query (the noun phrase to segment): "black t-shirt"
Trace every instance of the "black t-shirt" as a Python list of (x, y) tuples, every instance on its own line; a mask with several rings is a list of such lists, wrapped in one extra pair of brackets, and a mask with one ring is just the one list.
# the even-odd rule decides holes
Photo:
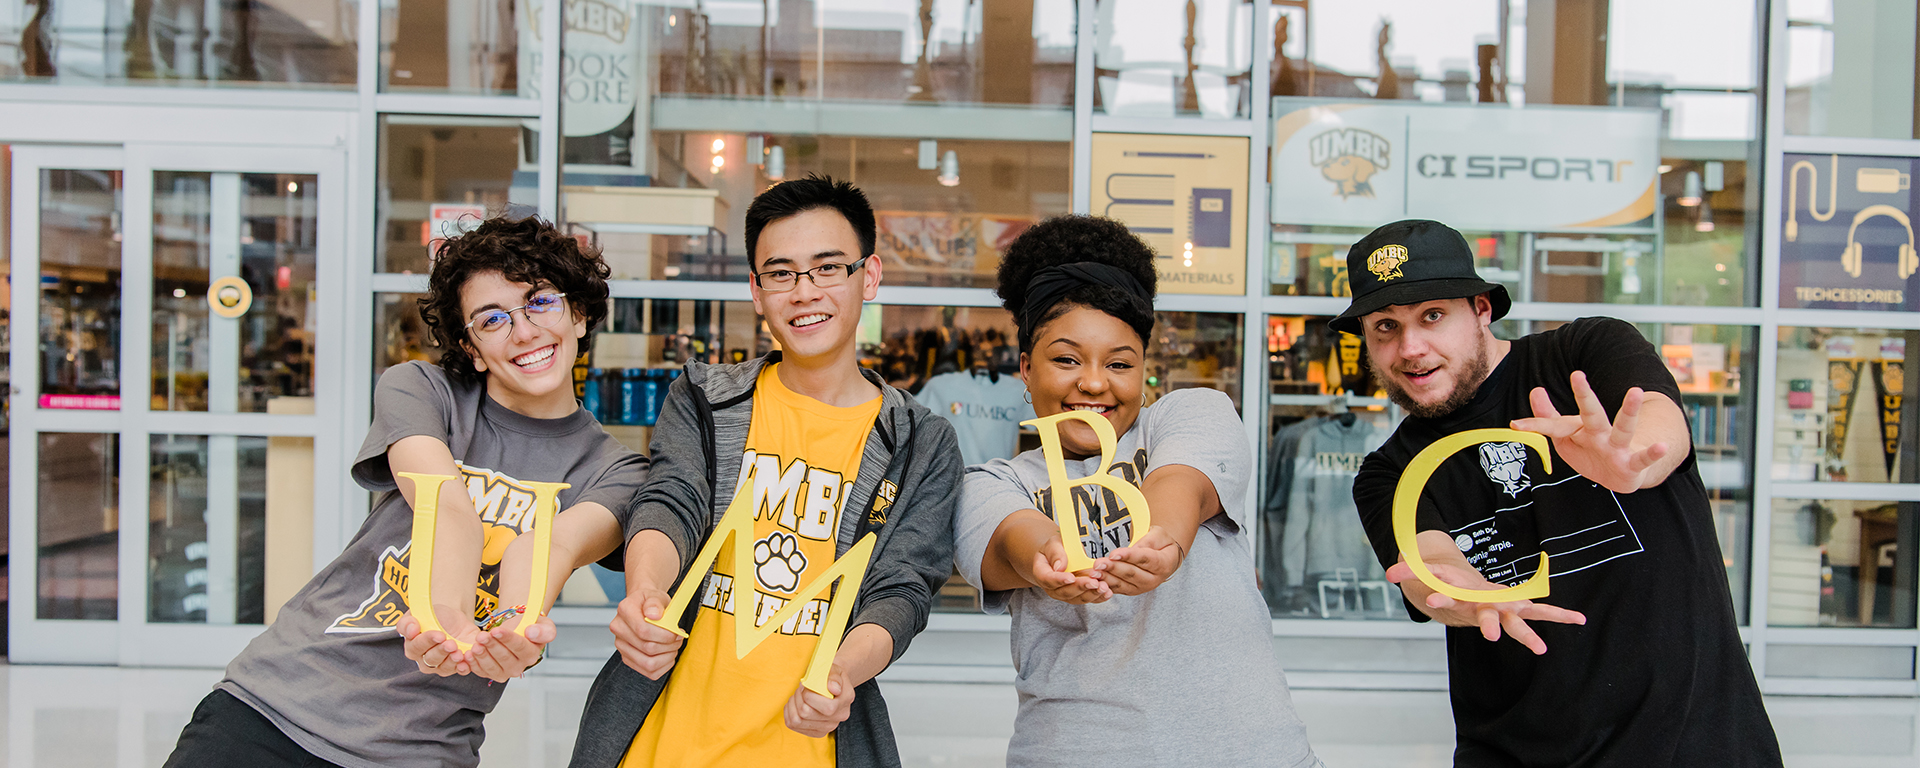
[[(1659, 487), (1618, 495), (1575, 473), (1556, 455), (1551, 474), (1524, 443), (1502, 443), (1466, 448), (1445, 461), (1421, 494), (1417, 529), (1445, 531), (1489, 581), (1512, 587), (1534, 574), (1540, 551), (1548, 553), (1551, 594), (1537, 601), (1580, 611), (1588, 617), (1584, 627), (1530, 621), (1550, 650), (1540, 657), (1508, 638), (1488, 643), (1474, 627), (1447, 630), (1451, 697), (1457, 728), (1456, 766), (1780, 766), (1781, 756), (1737, 629), (1708, 499), (1691, 454)], [(1477, 428), (1508, 427), (1511, 420), (1532, 416), (1528, 392), (1544, 386), (1560, 414), (1578, 413), (1568, 376), (1583, 370), (1611, 418), (1632, 386), (1680, 401), (1678, 387), (1649, 343), (1627, 322), (1592, 317), (1515, 341), (1467, 405), (1439, 419), (1408, 418), (1380, 449), (1366, 457), (1353, 492), (1371, 543), (1384, 566), (1400, 559), (1391, 528), (1391, 505), (1402, 470), (1420, 450), (1446, 435)], [(1415, 620), (1428, 619), (1409, 606)]]

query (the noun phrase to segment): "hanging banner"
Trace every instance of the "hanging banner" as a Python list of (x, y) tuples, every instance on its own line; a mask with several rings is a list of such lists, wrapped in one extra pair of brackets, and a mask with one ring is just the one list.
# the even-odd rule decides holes
[(1271, 207), (1274, 224), (1375, 226), (1407, 218), (1435, 219), (1465, 231), (1537, 231), (1612, 227), (1643, 222), (1654, 213), (1659, 161), (1660, 114), (1657, 110), (1534, 106), (1518, 109), (1470, 105), (1434, 105), (1400, 102), (1276, 98), (1274, 104)]
[(1898, 451), (1898, 444), (1904, 385), (1903, 362), (1873, 362), (1874, 381), (1879, 401), (1879, 424), (1884, 463), (1888, 478), (1892, 479)]
[(1861, 365), (1858, 361), (1830, 360), (1829, 365), (1829, 379), (1831, 388), (1828, 400), (1828, 420), (1830, 431), (1825, 452), (1825, 461), (1828, 480), (1843, 481), (1847, 480), (1847, 466), (1844, 460), (1844, 452), (1853, 406), (1858, 389), (1858, 382)]
[[(564, 136), (574, 137), (603, 134), (619, 126), (634, 112), (638, 90), (636, 86), (637, 45), (632, 4), (612, 4), (598, 0), (564, 0), (562, 12), (564, 30), (561, 81)], [(546, 0), (518, 4), (519, 45), (518, 50), (518, 93), (524, 98), (539, 99), (543, 67), (540, 42), (547, 31), (540, 28), (540, 13)], [(537, 121), (528, 121), (528, 128), (537, 128)]]
[(1789, 308), (1920, 311), (1920, 298), (1912, 281), (1920, 266), (1912, 220), (1914, 209), (1912, 175), (1920, 171), (1920, 159), (1901, 157), (1785, 154), (1783, 164), (1786, 172), (1780, 245), (1780, 307)]
[(1093, 133), (1091, 147), (1091, 213), (1121, 221), (1158, 253), (1159, 293), (1241, 295), (1245, 292), (1248, 166), (1248, 139), (1235, 137)]

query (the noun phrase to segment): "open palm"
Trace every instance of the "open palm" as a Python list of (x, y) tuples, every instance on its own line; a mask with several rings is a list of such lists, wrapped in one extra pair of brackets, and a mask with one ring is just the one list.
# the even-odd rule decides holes
[(1534, 417), (1516, 420), (1510, 425), (1516, 429), (1538, 432), (1552, 439), (1555, 451), (1567, 465), (1583, 476), (1617, 493), (1629, 493), (1644, 487), (1648, 469), (1669, 453), (1670, 447), (1663, 442), (1635, 448), (1634, 439), (1645, 394), (1638, 386), (1628, 391), (1615, 418), (1610, 423), (1602, 403), (1591, 387), (1584, 372), (1577, 371), (1571, 374), (1570, 380), (1579, 412), (1575, 415), (1561, 415), (1553, 405), (1545, 389), (1537, 387), (1529, 394)]

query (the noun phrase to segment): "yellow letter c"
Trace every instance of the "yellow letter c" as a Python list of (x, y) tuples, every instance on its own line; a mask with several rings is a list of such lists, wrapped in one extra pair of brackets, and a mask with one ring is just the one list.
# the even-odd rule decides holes
[(1392, 519), (1395, 542), (1416, 577), (1435, 591), (1461, 601), (1485, 603), (1539, 598), (1549, 595), (1548, 557), (1544, 551), (1539, 554), (1539, 565), (1534, 575), (1518, 586), (1492, 590), (1467, 589), (1443, 582), (1430, 569), (1420, 556), (1416, 536), (1416, 516), (1419, 498), (1431, 477), (1444, 461), (1459, 451), (1470, 446), (1491, 442), (1522, 442), (1537, 451), (1547, 472), (1552, 473), (1550, 448), (1547, 438), (1539, 433), (1500, 428), (1467, 431), (1446, 436), (1429, 445), (1410, 462), (1398, 483), (1393, 504)]

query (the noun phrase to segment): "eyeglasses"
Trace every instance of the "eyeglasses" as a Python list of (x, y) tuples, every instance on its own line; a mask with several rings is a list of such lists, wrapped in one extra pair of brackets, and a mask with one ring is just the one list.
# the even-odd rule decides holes
[(565, 293), (542, 293), (533, 297), (523, 306), (505, 310), (493, 309), (481, 312), (464, 327), (478, 342), (489, 343), (503, 339), (514, 324), (512, 312), (519, 311), (535, 326), (551, 329), (557, 327), (561, 318), (566, 315)]
[(847, 264), (829, 262), (804, 271), (786, 270), (772, 270), (754, 273), (755, 282), (763, 292), (774, 293), (791, 291), (796, 287), (801, 276), (807, 276), (817, 288), (825, 288), (837, 286), (846, 282), (853, 273), (861, 269), (871, 255)]

